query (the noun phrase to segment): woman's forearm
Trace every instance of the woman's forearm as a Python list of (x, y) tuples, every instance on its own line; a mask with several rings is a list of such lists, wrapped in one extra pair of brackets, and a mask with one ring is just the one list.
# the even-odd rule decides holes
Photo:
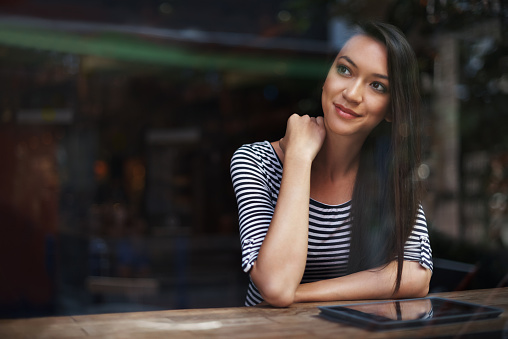
[(307, 254), (308, 240), (309, 205), (311, 161), (286, 154), (284, 162), (283, 175), (278, 198), (273, 217), (255, 263), (250, 272), (251, 278), (265, 300), (275, 306), (286, 306), (292, 303), (296, 289), (299, 285), (305, 268)]
[(418, 262), (404, 261), (401, 283), (399, 290), (394, 294), (394, 290), (397, 273), (397, 263), (394, 261), (383, 267), (359, 272), (342, 277), (305, 284), (301, 284), (297, 289), (295, 295), (294, 302), (326, 301), (343, 300), (354, 300), (377, 299), (421, 297), (427, 295), (431, 275), (431, 271), (421, 266)]

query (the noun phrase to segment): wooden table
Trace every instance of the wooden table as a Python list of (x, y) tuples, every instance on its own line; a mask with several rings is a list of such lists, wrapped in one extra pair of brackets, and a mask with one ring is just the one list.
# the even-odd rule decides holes
[(177, 310), (73, 316), (0, 320), (0, 338), (68, 338), (91, 337), (114, 338), (276, 338), (330, 338), (334, 337), (353, 338), (411, 338), (441, 336), (455, 337), (460, 334), (473, 333), (483, 333), (482, 337), (497, 332), (493, 337), (500, 338), (508, 338), (508, 288), (492, 289), (445, 293), (431, 295), (500, 307), (506, 310), (499, 318), (423, 328), (380, 332), (371, 332), (329, 321), (320, 317), (317, 305), (345, 304), (351, 302), (308, 303), (296, 304), (288, 308), (279, 309), (268, 306)]

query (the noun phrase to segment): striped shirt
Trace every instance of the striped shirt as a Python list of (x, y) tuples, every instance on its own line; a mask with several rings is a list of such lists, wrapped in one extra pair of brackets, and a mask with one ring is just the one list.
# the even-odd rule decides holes
[[(242, 250), (242, 267), (245, 272), (249, 272), (257, 258), (259, 250), (269, 227), (277, 200), (282, 177), (282, 164), (268, 140), (242, 146), (233, 155), (230, 168), (233, 185), (237, 200), (239, 215), (240, 238)], [(346, 274), (350, 243), (350, 219), (351, 201), (338, 205), (329, 205), (310, 199), (309, 210), (309, 227), (307, 260), (302, 283), (339, 277)], [(409, 237), (405, 244), (404, 260), (417, 261), (424, 267), (432, 270), (433, 266), (431, 249), (429, 241), (425, 217), (421, 207), (417, 216), (417, 220)], [(254, 305), (264, 301), (252, 281), (250, 281), (245, 302), (246, 307)]]

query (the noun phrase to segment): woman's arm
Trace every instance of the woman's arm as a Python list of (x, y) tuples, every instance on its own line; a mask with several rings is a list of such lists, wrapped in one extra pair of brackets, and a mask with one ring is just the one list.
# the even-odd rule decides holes
[(264, 299), (273, 306), (285, 307), (293, 303), (296, 289), (298, 288), (304, 272), (307, 254), (309, 213), (310, 177), (312, 162), (323, 142), (325, 133), (322, 118), (312, 118), (305, 116), (294, 115), (289, 118), (286, 134), (283, 140), (284, 162), (282, 179), (277, 202), (271, 222), (255, 263), (249, 273), (254, 283)]
[(415, 261), (404, 261), (402, 275), (401, 284), (399, 290), (394, 294), (394, 290), (397, 272), (397, 265), (396, 261), (392, 261), (387, 265), (382, 267), (355, 273), (346, 276), (299, 285), (295, 293), (294, 302), (326, 301), (343, 300), (378, 299), (422, 297), (427, 296), (430, 279), (432, 274), (430, 270), (425, 268)]

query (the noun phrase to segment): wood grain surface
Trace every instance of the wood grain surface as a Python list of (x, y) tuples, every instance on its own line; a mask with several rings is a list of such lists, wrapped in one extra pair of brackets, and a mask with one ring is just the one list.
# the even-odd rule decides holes
[(429, 295), (488, 305), (502, 308), (506, 311), (495, 319), (471, 321), (472, 322), (432, 326), (414, 329), (377, 332), (372, 332), (326, 320), (319, 316), (317, 306), (345, 304), (349, 302), (307, 303), (295, 304), (287, 308), (275, 308), (268, 306), (175, 310), (142, 312), (20, 319), (0, 319), (0, 338), (75, 338), (88, 337), (111, 338), (324, 338), (401, 338), (444, 337), (459, 338), (463, 335), (477, 334), (473, 337), (487, 337), (504, 338), (508, 337), (508, 288), (476, 290), (435, 294)]

